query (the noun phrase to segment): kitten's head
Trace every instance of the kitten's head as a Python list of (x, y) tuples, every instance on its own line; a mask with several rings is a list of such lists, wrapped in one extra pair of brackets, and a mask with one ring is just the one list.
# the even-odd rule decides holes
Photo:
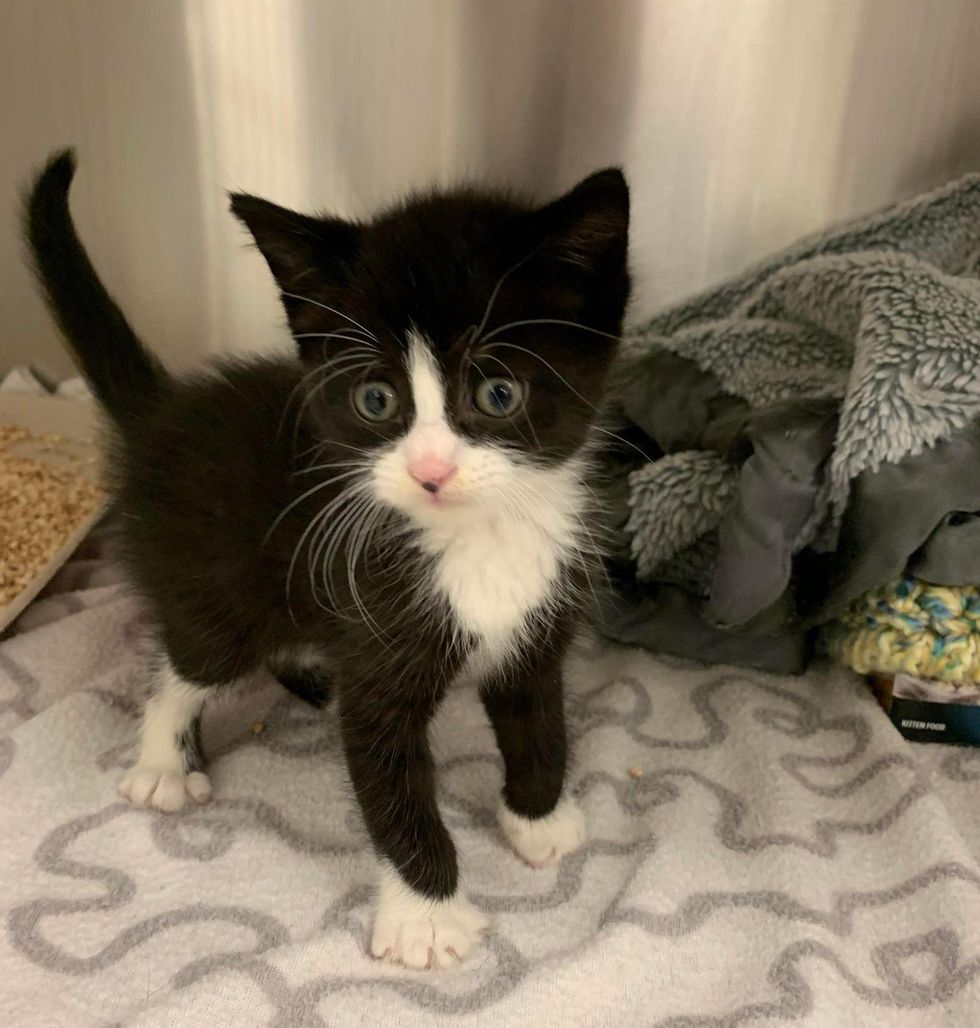
[(417, 196), (364, 224), (299, 214), (247, 195), (233, 195), (231, 208), (248, 227), (279, 285), (292, 333), (309, 370), (302, 400), (305, 416), (337, 473), (367, 484), (373, 496), (426, 527), (464, 523), (484, 512), (519, 512), (550, 502), (548, 488), (584, 446), (601, 401), (605, 378), (615, 350), (630, 286), (627, 269), (628, 189), (620, 171), (606, 170), (592, 175), (559, 199), (541, 208), (476, 190)]

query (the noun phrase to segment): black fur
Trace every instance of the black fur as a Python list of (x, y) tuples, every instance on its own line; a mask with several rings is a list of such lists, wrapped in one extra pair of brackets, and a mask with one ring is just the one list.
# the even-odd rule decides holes
[(76, 360), (104, 409), (122, 426), (140, 415), (146, 401), (157, 395), (165, 376), (158, 362), (148, 354), (102, 285), (76, 235), (68, 209), (68, 190), (76, 169), (73, 152), (66, 151), (51, 158), (30, 196), (25, 217), (27, 241), (34, 255), (38, 277), (46, 293), (48, 303)]
[[(312, 647), (328, 650), (348, 767), (373, 842), (411, 886), (432, 897), (450, 896), (458, 885), (455, 850), (436, 808), (433, 765), (426, 739), (427, 724), (466, 658), (469, 644), (455, 645), (451, 610), (437, 595), (418, 607), (419, 563), (398, 537), (380, 537), (360, 554), (353, 573), (367, 618), (356, 604), (343, 561), (330, 571), (338, 613), (325, 603), (321, 568), (313, 565), (308, 527), (341, 485), (303, 495), (324, 478), (308, 469), (384, 443), (405, 431), (414, 413), (404, 365), (405, 334), (413, 325), (432, 342), (449, 388), (449, 415), (459, 431), (473, 438), (492, 438), (547, 464), (575, 455), (586, 440), (615, 350), (629, 286), (626, 264), (628, 198), (620, 172), (600, 172), (554, 203), (538, 209), (513, 198), (472, 191), (416, 197), (361, 225), (300, 215), (252, 197), (234, 195), (231, 207), (249, 228), (279, 284), (300, 359), (224, 360), (205, 373), (179, 380), (169, 377), (143, 347), (95, 275), (72, 227), (66, 199), (75, 163), (64, 153), (44, 169), (28, 202), (27, 235), (50, 305), (86, 378), (120, 429), (113, 444), (111, 468), (124, 556), (134, 581), (153, 607), (168, 658), (180, 676), (200, 686), (228, 684), (264, 665), (276, 667), (282, 653)], [(514, 812), (535, 818), (551, 812), (561, 793), (566, 761), (560, 661), (582, 611), (571, 598), (557, 603), (519, 659), (484, 683), (482, 694), (506, 764), (505, 800)], [(350, 318), (382, 342), (381, 370), (400, 395), (400, 416), (383, 424), (366, 423), (352, 410), (348, 395), (360, 371), (320, 384), (318, 368), (359, 343)], [(500, 362), (530, 386), (527, 419), (490, 420), (468, 402), (478, 374), (499, 374)], [(477, 326), (485, 333), (510, 322), (536, 322), (499, 338), (514, 345), (474, 365), (467, 348)], [(313, 703), (323, 700), (322, 675), (297, 678), (286, 670), (286, 685)], [(189, 770), (200, 764), (195, 721), (180, 740)], [(568, 584), (581, 587), (587, 571), (572, 563), (562, 571)]]
[(193, 718), (188, 726), (177, 734), (176, 746), (181, 754), (185, 773), (204, 770), (205, 764), (201, 740), (200, 715)]

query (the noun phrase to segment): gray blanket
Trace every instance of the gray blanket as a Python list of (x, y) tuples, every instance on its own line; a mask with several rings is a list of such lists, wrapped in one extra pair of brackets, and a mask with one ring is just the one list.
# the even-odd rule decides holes
[(493, 918), (486, 944), (456, 973), (411, 972), (371, 960), (368, 950), (375, 870), (370, 845), (346, 781), (335, 722), (263, 680), (205, 713), (216, 796), (207, 806), (170, 816), (131, 808), (115, 796), (121, 769), (133, 758), (139, 703), (149, 682), (140, 653), (145, 627), (137, 602), (92, 553), (80, 554), (0, 645), (0, 1022), (4, 1028), (86, 1028), (90, 1025), (303, 1028), (652, 1026), (678, 1028), (797, 1025), (911, 1028), (976, 1025), (980, 999), (980, 821), (976, 800), (980, 753), (903, 742), (857, 678), (842, 669), (815, 668), (802, 680), (700, 666), (613, 646), (578, 652), (570, 670), (569, 714), (576, 743), (572, 787), (588, 817), (588, 841), (558, 867), (535, 873), (513, 857), (494, 825), (502, 771), (489, 726), (472, 691), (451, 694), (437, 728), (442, 808), (458, 844), (471, 897)]
[(789, 670), (803, 666), (806, 629), (832, 617), (862, 592), (897, 576), (910, 564), (916, 573), (947, 585), (980, 580), (980, 178), (974, 174), (934, 192), (811, 238), (713, 290), (659, 315), (630, 333), (616, 399), (627, 422), (645, 432), (645, 448), (659, 459), (630, 464), (617, 526), (624, 529), (636, 578), (604, 615), (608, 635), (658, 649)]

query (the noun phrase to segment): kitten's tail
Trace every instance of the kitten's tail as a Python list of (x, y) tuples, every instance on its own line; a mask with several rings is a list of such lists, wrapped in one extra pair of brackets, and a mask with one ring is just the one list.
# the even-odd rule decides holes
[(78, 238), (69, 210), (68, 196), (76, 165), (72, 149), (53, 155), (37, 179), (26, 202), (25, 233), (48, 304), (75, 360), (103, 408), (122, 427), (159, 393), (168, 376), (156, 359), (146, 350), (103, 285)]

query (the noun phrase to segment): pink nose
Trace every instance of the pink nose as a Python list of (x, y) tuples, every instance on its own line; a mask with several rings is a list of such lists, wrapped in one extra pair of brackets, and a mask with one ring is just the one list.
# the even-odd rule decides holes
[(457, 472), (457, 466), (452, 461), (432, 454), (426, 454), (410, 462), (408, 469), (410, 475), (428, 492), (435, 493)]

